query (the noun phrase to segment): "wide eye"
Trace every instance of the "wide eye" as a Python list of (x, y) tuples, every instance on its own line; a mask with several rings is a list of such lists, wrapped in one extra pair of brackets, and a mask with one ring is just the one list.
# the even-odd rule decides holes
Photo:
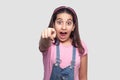
[(67, 24), (68, 26), (72, 25), (72, 21), (68, 21)]
[(62, 23), (62, 21), (56, 21), (57, 24), (61, 25)]

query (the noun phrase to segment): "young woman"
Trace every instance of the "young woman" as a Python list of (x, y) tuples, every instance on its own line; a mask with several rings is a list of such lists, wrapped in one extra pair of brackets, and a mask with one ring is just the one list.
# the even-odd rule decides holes
[(39, 49), (42, 53), (43, 55), (44, 73), (44, 80), (87, 80), (87, 48), (85, 44), (81, 40), (79, 35), (78, 20), (76, 13), (72, 8), (64, 6), (59, 6), (61, 7), (56, 8), (53, 13), (49, 24), (48, 28), (45, 29), (41, 34), (41, 38), (39, 44)]

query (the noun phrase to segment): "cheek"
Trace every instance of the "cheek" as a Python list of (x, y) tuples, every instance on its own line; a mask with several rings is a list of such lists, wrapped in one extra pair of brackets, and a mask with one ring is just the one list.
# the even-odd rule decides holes
[(72, 26), (72, 31), (74, 31), (75, 26)]
[(57, 31), (59, 31), (61, 28), (61, 26), (57, 26), (56, 24), (55, 29)]
[(60, 27), (55, 27), (55, 29), (58, 36), (58, 34), (60, 29), (58, 28)]
[(70, 32), (72, 32), (74, 29), (74, 27), (69, 27), (68, 30)]
[(57, 28), (60, 28), (61, 26), (62, 25), (55, 24), (56, 29)]

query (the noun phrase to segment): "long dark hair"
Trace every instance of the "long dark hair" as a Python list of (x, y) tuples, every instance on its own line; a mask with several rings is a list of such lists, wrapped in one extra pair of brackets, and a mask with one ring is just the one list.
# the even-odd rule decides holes
[[(82, 45), (79, 33), (78, 24), (78, 19), (76, 13), (71, 7), (61, 6), (57, 8), (56, 8), (53, 13), (48, 27), (54, 28), (53, 27), (53, 26), (57, 17), (58, 14), (66, 12), (67, 13), (71, 15), (73, 19), (73, 24), (74, 22), (75, 28), (73, 32), (72, 30), (70, 37), (72, 40), (72, 45), (77, 48), (78, 48), (78, 50), (81, 56), (85, 51)], [(57, 41), (57, 37), (55, 40), (55, 44)]]

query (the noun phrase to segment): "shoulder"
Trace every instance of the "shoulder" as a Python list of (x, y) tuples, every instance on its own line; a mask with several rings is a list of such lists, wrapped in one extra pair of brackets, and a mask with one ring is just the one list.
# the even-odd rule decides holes
[(84, 49), (85, 50), (83, 55), (86, 55), (88, 53), (88, 49), (86, 43), (82, 40), (81, 39), (81, 43)]

